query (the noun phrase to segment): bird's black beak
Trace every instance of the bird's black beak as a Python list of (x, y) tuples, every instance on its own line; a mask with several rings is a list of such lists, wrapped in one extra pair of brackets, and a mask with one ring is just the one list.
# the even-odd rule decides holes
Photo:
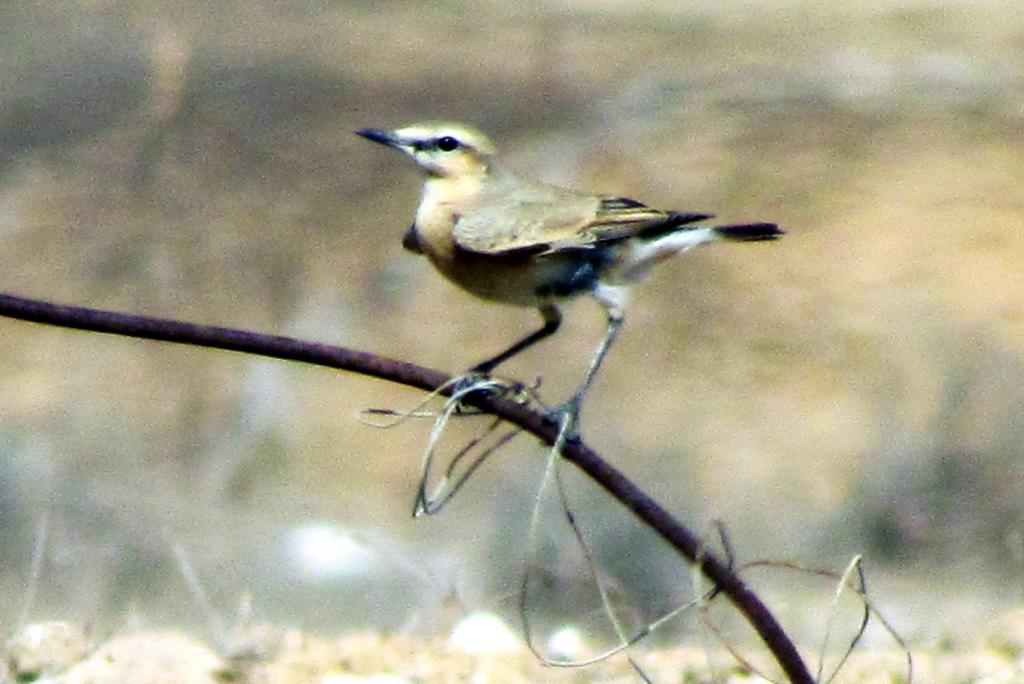
[(393, 132), (372, 128), (363, 128), (356, 131), (356, 134), (367, 139), (377, 143), (392, 147), (400, 147), (402, 142), (399, 138), (395, 136)]

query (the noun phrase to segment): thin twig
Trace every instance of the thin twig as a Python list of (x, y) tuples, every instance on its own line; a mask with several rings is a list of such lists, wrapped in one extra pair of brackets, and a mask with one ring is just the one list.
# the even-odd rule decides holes
[(871, 615), (870, 605), (863, 601), (861, 622), (853, 637), (831, 673), (826, 679), (823, 674), (830, 641), (839, 612), (839, 602), (845, 591), (853, 586), (851, 580), (852, 575), (856, 570), (858, 581), (855, 590), (859, 596), (866, 596), (866, 582), (860, 555), (856, 555), (850, 562), (838, 581), (826, 624), (816, 677), (818, 681), (824, 684), (831, 684), (854, 650), (866, 631)]
[(40, 578), (43, 572), (43, 567), (45, 560), (50, 528), (50, 511), (45, 511), (37, 525), (27, 579), (20, 612), (16, 624), (19, 629), (27, 626), (29, 615), (33, 609)]
[(221, 615), (216, 609), (200, 578), (183, 543), (169, 528), (164, 528), (164, 536), (173, 553), (180, 573), (197, 606), (202, 610), (207, 620), (207, 624), (221, 652), (228, 650), (229, 640), (229, 631)]
[[(871, 599), (866, 586), (866, 579), (860, 557), (858, 556), (855, 564), (851, 564), (842, 575), (830, 569), (807, 567), (795, 562), (770, 560), (757, 560), (747, 562), (736, 568), (736, 573), (745, 573), (748, 569), (759, 568), (781, 569), (834, 580), (845, 584), (847, 588), (854, 590), (865, 607), (865, 613), (840, 665), (846, 660), (865, 632), (867, 625), (867, 617), (874, 617), (902, 651), (906, 659), (906, 682), (910, 683), (914, 682), (914, 669), (913, 656), (909, 645), (887, 618), (880, 611)], [(853, 583), (850, 573), (851, 566), (857, 569), (857, 584)], [(835, 670), (829, 679), (834, 678), (839, 670)]]
[[(51, 303), (0, 293), (0, 315), (33, 322), (77, 329), (235, 351), (347, 370), (429, 391), (439, 388), (450, 379), (443, 373), (409, 363), (330, 345), (233, 329), (200, 325), (172, 320)], [(625, 476), (579, 439), (566, 441), (562, 450), (563, 457), (572, 462), (691, 562), (734, 603), (761, 637), (793, 684), (814, 684), (813, 679), (794, 644), (763, 602), (722, 560), (702, 548), (699, 538)], [(466, 398), (466, 403), (493, 414), (533, 434), (544, 443), (551, 445), (558, 439), (559, 427), (554, 421), (523, 404), (499, 396), (478, 393)], [(441, 392), (450, 396), (450, 389)]]

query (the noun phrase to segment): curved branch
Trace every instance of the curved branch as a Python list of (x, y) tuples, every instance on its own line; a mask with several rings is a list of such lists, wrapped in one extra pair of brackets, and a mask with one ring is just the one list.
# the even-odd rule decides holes
[[(0, 315), (32, 322), (97, 332), (235, 351), (341, 369), (431, 391), (440, 387), (450, 378), (441, 372), (404, 362), (331, 345), (241, 330), (201, 325), (166, 319), (43, 302), (0, 293)], [(764, 641), (793, 684), (813, 684), (813, 680), (793, 643), (763, 602), (724, 562), (704, 548), (698, 536), (674, 519), (672, 515), (582, 441), (574, 440), (565, 444), (562, 457), (572, 462), (637, 516), (690, 562), (699, 564), (701, 572), (723, 592), (745, 616)], [(532, 433), (548, 446), (557, 439), (557, 426), (546, 417), (522, 404), (493, 395), (472, 395), (468, 402)]]

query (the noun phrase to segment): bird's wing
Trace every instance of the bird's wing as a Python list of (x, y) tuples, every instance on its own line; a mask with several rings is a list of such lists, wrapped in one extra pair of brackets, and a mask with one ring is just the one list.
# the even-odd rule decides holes
[(682, 226), (714, 217), (710, 214), (691, 212), (665, 211), (652, 208), (630, 198), (605, 196), (600, 198), (599, 208), (593, 220), (584, 232), (595, 241), (614, 240), (637, 236), (642, 237), (653, 237), (668, 232), (679, 230)]
[(530, 192), (523, 192), (493, 201), (483, 201), (472, 210), (461, 215), (454, 226), (454, 239), (459, 246), (470, 251), (487, 254), (522, 252), (552, 253), (573, 249), (587, 249), (601, 242), (637, 236), (653, 236), (711, 216), (705, 214), (669, 212), (653, 209), (630, 198), (589, 196), (551, 187), (546, 190), (533, 186)]

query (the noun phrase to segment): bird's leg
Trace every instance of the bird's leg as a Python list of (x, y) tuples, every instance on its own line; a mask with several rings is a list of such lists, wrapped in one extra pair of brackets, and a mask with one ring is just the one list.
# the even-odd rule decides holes
[(537, 330), (521, 339), (500, 353), (470, 368), (454, 385), (452, 390), (453, 394), (467, 390), (474, 385), (487, 378), (493, 369), (505, 361), (545, 338), (555, 333), (560, 326), (562, 317), (558, 308), (553, 303), (544, 303), (538, 308), (543, 320), (543, 326)]
[(583, 381), (569, 400), (553, 408), (550, 416), (557, 422), (568, 421), (567, 437), (571, 439), (578, 437), (579, 413), (584, 397), (599, 369), (612, 344), (618, 335), (624, 320), (623, 316), (613, 316), (609, 313), (605, 334), (594, 355), (585, 377)]
[(569, 400), (553, 408), (551, 412), (552, 419), (562, 425), (569, 440), (579, 437), (579, 413), (583, 399), (620, 330), (624, 321), (624, 312), (627, 292), (624, 286), (614, 286), (599, 284), (592, 294), (606, 310), (607, 322), (605, 333), (595, 352), (583, 381)]
[(542, 327), (518, 341), (505, 350), (491, 358), (472, 367), (469, 372), (483, 375), (487, 375), (500, 364), (528, 348), (543, 339), (555, 333), (560, 326), (562, 318), (559, 310), (553, 303), (545, 303), (538, 308), (544, 322)]

